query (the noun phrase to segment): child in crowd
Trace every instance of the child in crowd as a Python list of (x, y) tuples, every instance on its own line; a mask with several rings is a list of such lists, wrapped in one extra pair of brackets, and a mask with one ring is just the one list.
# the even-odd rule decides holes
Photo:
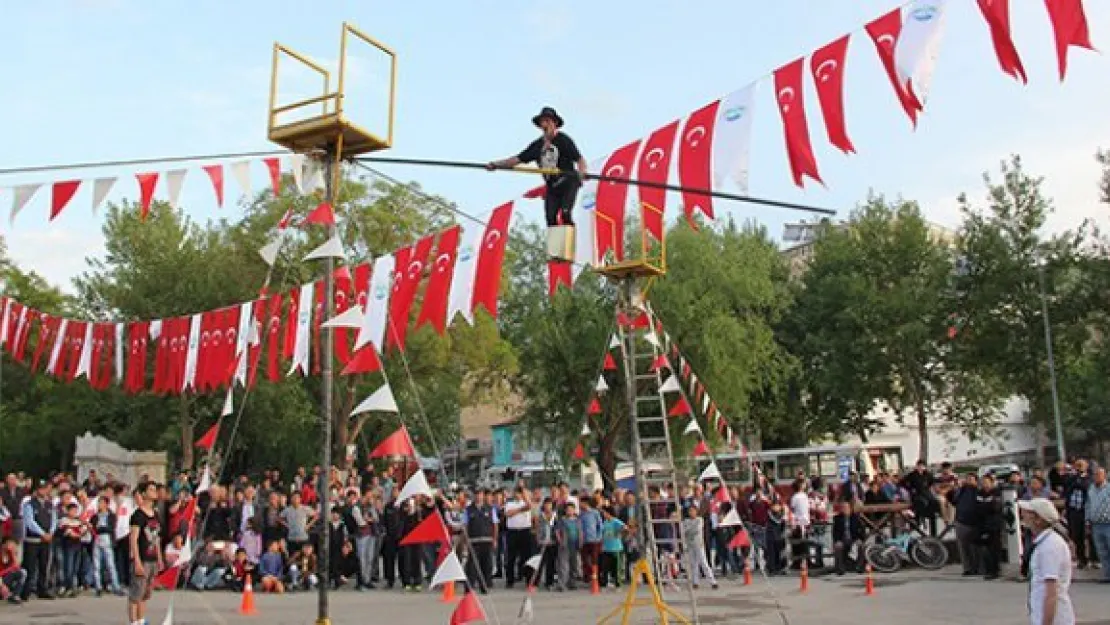
[(291, 589), (302, 588), (308, 590), (315, 588), (318, 582), (317, 569), (317, 559), (312, 542), (308, 542), (303, 544), (300, 550), (294, 557), (289, 569)]
[(284, 583), (283, 583), (285, 567), (283, 550), (285, 541), (279, 539), (271, 543), (266, 553), (261, 556), (258, 568), (261, 578), (261, 591), (279, 594), (284, 593)]
[(556, 527), (556, 537), (558, 545), (558, 569), (559, 591), (576, 590), (575, 575), (578, 571), (578, 555), (582, 545), (582, 531), (575, 503), (569, 500), (565, 505), (563, 515), (559, 520)]
[(618, 570), (618, 556), (624, 549), (622, 535), (626, 527), (624, 523), (615, 517), (611, 507), (605, 506), (601, 510), (603, 520), (602, 531), (601, 571), (598, 584), (603, 587), (608, 586), (610, 579), (616, 589), (621, 586)]
[(687, 554), (687, 565), (690, 572), (694, 588), (698, 588), (699, 581), (703, 576), (710, 581), (713, 589), (719, 588), (707, 558), (704, 539), (705, 533), (705, 526), (704, 519), (699, 515), (697, 506), (692, 505), (687, 508), (687, 518), (682, 521), (681, 528)]

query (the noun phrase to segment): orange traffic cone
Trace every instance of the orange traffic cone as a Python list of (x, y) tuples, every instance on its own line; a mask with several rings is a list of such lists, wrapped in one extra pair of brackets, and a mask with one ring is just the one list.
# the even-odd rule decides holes
[(867, 564), (865, 571), (865, 594), (869, 596), (874, 594), (874, 584), (872, 568), (870, 564)]
[(750, 559), (745, 559), (745, 564), (743, 574), (743, 585), (751, 585), (752, 581), (751, 564)]
[(245, 583), (242, 595), (241, 604), (239, 610), (240, 614), (248, 616), (255, 615), (256, 611), (254, 601), (253, 591), (251, 577), (249, 574), (245, 576)]
[(455, 581), (449, 580), (444, 585), (441, 598), (441, 602), (446, 603), (450, 603), (455, 601)]
[(591, 594), (595, 595), (600, 594), (600, 590), (598, 577), (597, 572), (596, 565), (595, 565), (593, 574), (591, 578)]
[(804, 593), (808, 591), (809, 580), (807, 559), (803, 558), (801, 563), (800, 586), (800, 592)]

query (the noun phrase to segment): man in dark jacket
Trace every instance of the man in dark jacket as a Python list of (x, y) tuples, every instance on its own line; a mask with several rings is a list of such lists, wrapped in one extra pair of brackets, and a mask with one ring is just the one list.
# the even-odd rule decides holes
[(937, 506), (932, 488), (935, 482), (934, 476), (927, 470), (927, 466), (924, 460), (918, 460), (914, 470), (906, 475), (903, 480), (903, 485), (909, 493), (915, 516), (923, 523), (928, 520), (931, 534), (934, 538), (937, 534), (936, 516)]
[(996, 486), (994, 475), (988, 474), (983, 477), (977, 499), (977, 504), (979, 519), (979, 535), (983, 567), (984, 579), (993, 580), (999, 578), (999, 571), (1001, 552), (1001, 534), (1003, 525), (1001, 493)]
[(963, 569), (963, 575), (967, 576), (976, 575), (978, 571), (979, 510), (977, 500), (979, 487), (976, 473), (970, 472), (965, 474), (963, 483), (957, 488), (949, 491), (948, 496), (949, 501), (955, 509), (955, 525), (958, 550)]
[(1075, 546), (1075, 557), (1078, 568), (1082, 569), (1088, 567), (1088, 557), (1086, 523), (1086, 512), (1088, 493), (1090, 489), (1091, 479), (1086, 459), (1078, 459), (1075, 463), (1075, 472), (1067, 477), (1065, 482), (1064, 495), (1066, 518), (1070, 537)]
[[(859, 557), (851, 558), (852, 548), (863, 541), (865, 537), (861, 519), (859, 515), (853, 512), (851, 502), (843, 501), (838, 504), (838, 514), (833, 518), (832, 529), (832, 536), (836, 571), (836, 575), (843, 575), (847, 564), (851, 565), (857, 572), (861, 568), (863, 559)], [(860, 555), (862, 555), (862, 545), (860, 545)]]

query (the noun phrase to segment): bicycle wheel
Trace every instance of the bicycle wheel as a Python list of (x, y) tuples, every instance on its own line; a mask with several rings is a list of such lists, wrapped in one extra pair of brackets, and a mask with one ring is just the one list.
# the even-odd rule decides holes
[(896, 548), (880, 544), (872, 544), (866, 546), (864, 552), (864, 557), (868, 564), (870, 564), (874, 570), (884, 573), (892, 573), (898, 570), (901, 565), (901, 559)]
[(948, 559), (948, 551), (944, 543), (937, 539), (929, 537), (917, 539), (910, 548), (910, 558), (919, 566), (928, 570), (936, 570), (944, 567)]

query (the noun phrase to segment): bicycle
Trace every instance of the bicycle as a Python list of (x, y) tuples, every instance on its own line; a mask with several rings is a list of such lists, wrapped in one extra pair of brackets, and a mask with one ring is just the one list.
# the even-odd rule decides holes
[(891, 573), (899, 570), (904, 562), (910, 561), (927, 570), (938, 570), (947, 564), (948, 556), (947, 547), (939, 539), (926, 536), (916, 536), (910, 532), (896, 537), (869, 541), (864, 546), (864, 557), (874, 570), (884, 573)]

